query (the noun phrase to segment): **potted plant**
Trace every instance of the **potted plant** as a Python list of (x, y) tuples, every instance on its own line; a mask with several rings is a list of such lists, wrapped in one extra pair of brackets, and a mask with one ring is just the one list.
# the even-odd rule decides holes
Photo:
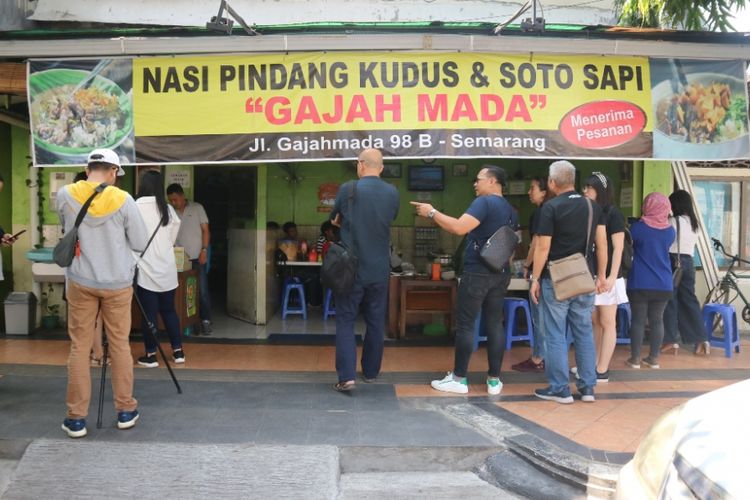
[(52, 284), (49, 283), (47, 292), (42, 292), (41, 297), (40, 304), (42, 312), (41, 322), (44, 329), (56, 329), (59, 324), (61, 305), (59, 304), (50, 304), (49, 299), (51, 293), (54, 289)]

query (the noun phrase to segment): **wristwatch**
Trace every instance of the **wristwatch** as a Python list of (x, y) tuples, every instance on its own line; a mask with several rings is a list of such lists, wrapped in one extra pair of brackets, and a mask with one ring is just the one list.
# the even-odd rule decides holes
[(428, 212), (427, 217), (431, 219), (435, 217), (434, 216), (437, 211), (435, 208), (433, 208)]
[(528, 277), (528, 281), (532, 283), (535, 282), (539, 281), (538, 280), (537, 278), (530, 274)]

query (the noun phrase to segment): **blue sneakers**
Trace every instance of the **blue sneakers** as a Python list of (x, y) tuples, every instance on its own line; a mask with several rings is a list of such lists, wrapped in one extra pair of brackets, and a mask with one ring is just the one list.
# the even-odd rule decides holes
[(117, 425), (119, 429), (127, 429), (132, 428), (135, 424), (139, 417), (139, 414), (137, 410), (131, 411), (119, 411), (117, 415), (118, 422)]
[(87, 432), (85, 419), (74, 419), (66, 418), (63, 422), (61, 428), (67, 433), (69, 437), (74, 438), (78, 438), (86, 436)]
[(535, 396), (541, 399), (552, 401), (562, 404), (570, 404), (574, 401), (572, 396), (569, 390), (562, 390), (558, 392), (554, 392), (549, 386), (541, 389), (536, 389), (534, 392)]

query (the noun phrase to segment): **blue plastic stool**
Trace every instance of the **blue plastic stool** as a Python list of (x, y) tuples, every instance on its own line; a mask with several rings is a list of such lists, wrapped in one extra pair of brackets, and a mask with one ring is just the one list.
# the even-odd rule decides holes
[[(527, 340), (533, 349), (533, 328), (530, 308), (527, 298), (504, 298), (504, 310), (506, 341), (506, 350), (510, 350), (512, 342)], [(527, 327), (526, 331), (522, 332), (517, 329), (517, 320), (516, 313), (520, 308), (525, 315)]]
[[(731, 358), (733, 348), (738, 354), (740, 351), (740, 346), (737, 319), (735, 308), (729, 304), (706, 303), (703, 308), (703, 319), (707, 334), (707, 339), (712, 347), (723, 347), (725, 352), (725, 356)], [(713, 335), (714, 315), (720, 315), (723, 325), (723, 337), (718, 337)]]
[(624, 303), (617, 306), (616, 318), (617, 330), (616, 344), (630, 344), (631, 340), (629, 336), (629, 330), (631, 322), (631, 311), (629, 303)]
[(335, 307), (335, 303), (332, 296), (332, 290), (327, 288), (325, 295), (323, 313), (323, 319), (326, 320), (328, 316), (332, 316), (336, 315)]
[(473, 343), (473, 351), (477, 351), (480, 341), (487, 341), (487, 336), (481, 336), (480, 333), (482, 330), (481, 317), (482, 319), (481, 309), (475, 321)]
[[(285, 283), (282, 305), (282, 319), (284, 319), (290, 314), (301, 314), (306, 321), (307, 317), (306, 302), (303, 284), (292, 280)], [(298, 292), (299, 306), (290, 306), (291, 292), (295, 290)]]

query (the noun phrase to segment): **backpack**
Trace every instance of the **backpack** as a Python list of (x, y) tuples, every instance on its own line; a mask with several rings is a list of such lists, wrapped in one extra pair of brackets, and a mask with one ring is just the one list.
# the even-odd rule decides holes
[(633, 263), (633, 259), (634, 253), (632, 236), (627, 226), (624, 230), (624, 244), (622, 253), (621, 264), (621, 270), (623, 275), (627, 275), (632, 267)]
[[(334, 294), (338, 295), (348, 293), (354, 285), (356, 279), (358, 259), (353, 249), (349, 248), (342, 242), (332, 242), (323, 260), (321, 271), (321, 281), (324, 287), (331, 289)], [(351, 185), (347, 198), (348, 208), (348, 215), (351, 219), (352, 213), (352, 208), (356, 193), (356, 180)]]

